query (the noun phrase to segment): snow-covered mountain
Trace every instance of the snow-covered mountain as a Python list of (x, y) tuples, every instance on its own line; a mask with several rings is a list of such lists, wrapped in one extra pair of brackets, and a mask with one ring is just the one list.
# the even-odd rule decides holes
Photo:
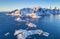
[[(56, 14), (60, 14), (60, 10), (55, 8), (54, 9), (42, 8), (36, 7), (34, 8), (23, 8), (19, 10), (20, 12), (22, 15), (28, 14), (35, 13), (38, 15), (45, 15)], [(18, 11), (18, 9), (15, 10), (10, 12), (11, 13), (16, 13), (14, 12)]]
[(22, 11), (20, 12), (24, 14), (28, 13), (32, 13), (34, 10), (30, 8), (24, 8), (19, 11)]
[(8, 13), (16, 13), (14, 12), (18, 11), (18, 9), (16, 9), (14, 10)]

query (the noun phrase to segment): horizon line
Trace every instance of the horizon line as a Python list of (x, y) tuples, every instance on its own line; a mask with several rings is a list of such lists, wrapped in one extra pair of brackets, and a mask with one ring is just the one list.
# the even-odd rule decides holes
[[(19, 9), (23, 9), (24, 8), (20, 8), (10, 9), (12, 8), (9, 9), (5, 8), (5, 10), (3, 9), (0, 10), (0, 12), (8, 12), (12, 11), (16, 9), (21, 10)], [(23, 7), (26, 8), (32, 8), (37, 7), (46, 8), (50, 8), (51, 7), (51, 9), (54, 9), (56, 7), (59, 9), (60, 9), (60, 7), (55, 6), (55, 7), (48, 6), (49, 7), (43, 7), (39, 6), (36, 6), (32, 7)], [(6, 9), (7, 9), (7, 10), (6, 11)]]

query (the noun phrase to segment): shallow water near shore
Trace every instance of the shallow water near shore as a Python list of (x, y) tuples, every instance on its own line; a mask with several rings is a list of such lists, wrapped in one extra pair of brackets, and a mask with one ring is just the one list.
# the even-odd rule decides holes
[[(40, 29), (49, 33), (51, 34), (47, 37), (46, 37), (42, 35), (38, 36), (40, 35), (32, 35), (30, 36), (31, 38), (27, 38), (29, 37), (29, 35), (26, 39), (33, 39), (33, 38), (40, 39), (60, 39), (60, 15), (56, 15), (50, 14), (52, 15), (40, 16), (42, 17), (38, 20), (37, 21), (33, 20), (34, 21), (31, 20), (29, 21), (37, 25), (37, 27), (35, 28), (30, 28), (27, 30), (35, 30)], [(16, 30), (23, 29), (27, 29), (27, 27), (24, 22), (20, 22), (20, 23), (15, 21), (15, 19), (14, 21), (15, 17), (5, 15), (5, 13), (0, 13), (0, 39), (17, 39), (14, 35), (15, 30), (18, 29)], [(9, 35), (7, 36), (5, 36), (5, 32), (6, 33), (9, 32)], [(24, 18), (23, 17), (23, 19), (24, 19)]]

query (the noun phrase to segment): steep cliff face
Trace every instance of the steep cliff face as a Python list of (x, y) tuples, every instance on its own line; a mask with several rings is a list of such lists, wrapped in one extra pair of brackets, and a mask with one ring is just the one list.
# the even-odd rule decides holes
[(33, 9), (29, 8), (24, 8), (20, 10), (21, 12), (21, 13), (25, 14), (34, 12), (33, 11)]

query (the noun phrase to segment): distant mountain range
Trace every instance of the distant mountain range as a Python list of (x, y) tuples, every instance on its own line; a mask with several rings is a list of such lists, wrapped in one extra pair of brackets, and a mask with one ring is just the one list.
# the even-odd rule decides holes
[[(60, 10), (55, 7), (54, 9), (50, 9), (46, 8), (34, 7), (36, 8), (24, 8), (19, 10), (23, 15), (24, 14), (35, 13), (38, 15), (45, 15), (56, 14), (60, 14)], [(14, 12), (18, 11), (18, 9), (14, 10), (8, 13), (16, 13)]]

